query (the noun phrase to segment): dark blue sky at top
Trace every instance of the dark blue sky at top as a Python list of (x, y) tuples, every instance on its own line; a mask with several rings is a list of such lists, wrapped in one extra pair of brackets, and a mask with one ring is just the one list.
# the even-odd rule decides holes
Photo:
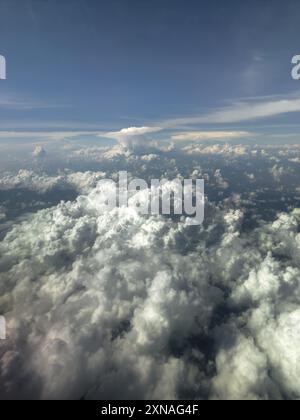
[[(300, 84), (291, 79), (291, 57), (300, 52), (300, 2), (296, 0), (253, 0), (248, 2), (237, 0), (8, 0), (0, 0), (0, 51), (7, 59), (7, 79), (0, 84), (0, 121), (43, 122), (59, 122), (70, 121), (113, 128), (205, 112), (241, 98), (272, 95), (288, 95), (300, 89)], [(296, 123), (299, 118), (297, 113), (283, 117), (285, 122)]]

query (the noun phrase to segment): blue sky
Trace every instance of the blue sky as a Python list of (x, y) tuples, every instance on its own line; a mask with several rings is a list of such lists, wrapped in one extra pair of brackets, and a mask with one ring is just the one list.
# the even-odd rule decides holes
[[(300, 4), (298, 0), (254, 0), (247, 2), (236, 0), (138, 0), (0, 0), (0, 51), (7, 59), (7, 80), (0, 82), (0, 129), (5, 131), (22, 130), (112, 131), (131, 126), (159, 126), (171, 130), (243, 130), (271, 134), (297, 134), (300, 108), (300, 83), (291, 78), (291, 58), (300, 53), (299, 34)], [(236, 115), (242, 109), (244, 113)]]

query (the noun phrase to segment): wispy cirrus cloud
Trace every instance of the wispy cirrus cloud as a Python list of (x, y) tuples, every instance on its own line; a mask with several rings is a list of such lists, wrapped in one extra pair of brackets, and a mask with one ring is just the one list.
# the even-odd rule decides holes
[(181, 133), (171, 136), (172, 141), (197, 141), (218, 140), (228, 140), (232, 139), (248, 137), (252, 135), (252, 133), (245, 131), (192, 131), (186, 132)]
[[(0, 139), (21, 138), (39, 138), (43, 140), (60, 140), (87, 135), (112, 139), (123, 145), (139, 142), (152, 134), (162, 131), (168, 131), (173, 141), (227, 140), (248, 137), (254, 133), (233, 128), (229, 131), (225, 129), (206, 130), (200, 129), (204, 126), (213, 125), (217, 127), (218, 125), (235, 124), (267, 119), (287, 114), (300, 112), (300, 92), (295, 94), (283, 96), (255, 97), (245, 98), (230, 105), (196, 116), (187, 116), (167, 119), (163, 121), (150, 123), (145, 126), (123, 128), (117, 131), (104, 131), (100, 123), (78, 123), (74, 125), (74, 122), (60, 122), (53, 124), (49, 121), (39, 125), (36, 121), (29, 124), (23, 122), (13, 122), (14, 130), (9, 130), (10, 122), (6, 122), (2, 129), (8, 127), (6, 131), (0, 131)], [(0, 107), (24, 107), (22, 108), (38, 107), (38, 103), (24, 102), (2, 97), (0, 101)], [(180, 128), (182, 132), (176, 133)]]
[(16, 111), (21, 110), (25, 111), (27, 110), (46, 109), (55, 108), (68, 107), (68, 105), (56, 102), (46, 101), (41, 100), (31, 97), (27, 95), (9, 94), (1, 94), (0, 101), (0, 109), (11, 111)]
[(237, 123), (269, 118), (291, 113), (300, 112), (300, 97), (286, 97), (288, 98), (257, 100), (241, 101), (209, 113), (197, 116), (190, 116), (166, 120), (160, 124), (166, 128), (175, 128), (180, 126), (184, 126), (202, 124), (218, 124)]
[(57, 131), (53, 132), (49, 131), (0, 131), (0, 139), (29, 139), (52, 140), (56, 141), (73, 138), (83, 136), (91, 135), (95, 136), (99, 134), (99, 132), (83, 131)]
[(117, 140), (121, 144), (126, 144), (133, 141), (139, 141), (148, 134), (157, 132), (163, 129), (156, 127), (130, 127), (114, 132), (107, 132), (92, 130), (47, 130), (42, 131), (26, 130), (4, 130), (0, 131), (0, 139), (8, 140), (11, 139), (36, 139), (50, 141), (58, 141), (85, 136), (102, 137)]

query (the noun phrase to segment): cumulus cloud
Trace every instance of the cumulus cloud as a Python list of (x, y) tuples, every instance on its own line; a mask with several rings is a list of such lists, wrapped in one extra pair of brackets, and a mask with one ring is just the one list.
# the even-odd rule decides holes
[[(105, 215), (99, 214), (98, 203), (93, 196), (79, 197), (76, 203), (61, 204), (57, 208), (39, 213), (30, 221), (18, 227), (22, 231), (12, 230), (1, 245), (1, 267), (5, 279), (12, 282), (8, 290), (2, 283), (1, 306), (7, 314), (11, 341), (3, 343), (5, 355), (1, 363), (1, 394), (16, 393), (21, 381), (28, 377), (29, 382), (23, 396), (30, 392), (42, 397), (91, 397), (112, 395), (117, 391), (122, 395), (158, 396), (161, 389), (164, 397), (175, 397), (179, 381), (191, 370), (191, 375), (197, 378), (197, 372), (192, 373), (193, 362), (185, 362), (174, 355), (161, 354), (184, 326), (187, 338), (190, 330), (201, 331), (201, 322), (205, 325), (211, 311), (210, 294), (215, 301), (221, 293), (210, 286), (202, 290), (196, 279), (196, 273), (186, 282), (184, 273), (171, 268), (173, 258), (177, 268), (176, 251), (173, 257), (169, 250), (177, 244), (176, 236), (180, 234), (170, 221), (142, 218), (132, 209), (121, 209)], [(34, 351), (26, 369), (12, 381), (11, 375), (16, 373), (14, 366), (25, 363), (27, 351)], [(5, 269), (5, 262), (11, 253), (6, 246), (14, 248), (13, 263)], [(22, 331), (30, 333), (21, 352), (19, 348)], [(15, 276), (24, 263), (26, 267), (21, 284)], [(27, 287), (36, 275), (39, 279), (31, 293), (27, 293)], [(199, 304), (203, 309), (197, 325), (196, 314)], [(17, 244), (22, 239), (26, 238), (27, 247), (19, 248)], [(15, 295), (19, 303), (13, 303), (10, 298)], [(40, 383), (38, 370), (44, 378)], [(133, 386), (127, 388), (129, 377)], [(80, 370), (73, 370), (77, 363)], [(35, 296), (39, 296), (39, 302), (35, 301)], [(194, 317), (187, 315), (193, 311)], [(161, 377), (162, 369), (166, 374)], [(35, 317), (39, 324), (35, 326)]]
[[(0, 244), (0, 310), (7, 318), (8, 340), (1, 342), (0, 397), (97, 399), (102, 398), (163, 398), (262, 399), (300, 397), (299, 360), (300, 238), (299, 234), (300, 210), (279, 215), (273, 223), (263, 223), (249, 234), (242, 231), (243, 211), (207, 204), (205, 224), (192, 228), (185, 219), (176, 222), (168, 218), (140, 215), (135, 207), (116, 209), (105, 213), (101, 210), (110, 190), (97, 185), (73, 202), (61, 203), (55, 207), (38, 212), (25, 221), (13, 227)], [(216, 177), (222, 177), (220, 170)]]
[(141, 136), (145, 135), (146, 134), (158, 132), (162, 129), (158, 127), (130, 127), (128, 128), (124, 128), (119, 131), (115, 132), (109, 132), (101, 134), (103, 136), (114, 139), (121, 140), (132, 137)]
[(106, 174), (103, 172), (77, 172), (65, 171), (56, 176), (52, 176), (42, 173), (40, 174), (33, 171), (22, 169), (17, 174), (11, 173), (3, 173), (0, 179), (0, 190), (6, 190), (22, 188), (42, 193), (52, 190), (55, 188), (62, 189), (74, 189), (79, 193), (85, 193), (89, 191), (97, 185), (98, 181), (104, 178)]
[(149, 147), (149, 140), (147, 140), (147, 135), (151, 134), (156, 133), (162, 130), (160, 127), (128, 127), (130, 128), (125, 128), (119, 131), (102, 133), (101, 132), (100, 137), (104, 137), (113, 139), (118, 141), (119, 145), (123, 148), (131, 149), (139, 147)]
[(277, 164), (270, 168), (270, 172), (276, 182), (280, 183), (284, 177), (289, 175), (293, 173), (293, 169), (289, 167), (278, 166)]
[(214, 144), (208, 146), (204, 144), (195, 144), (197, 145), (192, 144), (184, 147), (183, 150), (185, 154), (192, 155), (196, 154), (201, 155), (228, 155), (237, 156), (250, 155), (252, 151), (250, 147), (246, 145), (241, 145), (219, 144)]
[(300, 158), (298, 157), (293, 158), (289, 159), (290, 162), (299, 164), (300, 162)]
[(252, 338), (236, 332), (236, 336), (230, 337), (230, 331), (226, 331), (229, 337), (235, 341), (234, 346), (230, 345), (228, 349), (221, 347), (216, 358), (216, 367), (218, 374), (212, 379), (213, 399), (246, 400), (256, 399), (260, 396), (263, 397), (271, 394), (271, 382), (266, 373), (268, 366), (267, 358), (265, 354), (259, 350)]
[(44, 157), (46, 156), (46, 152), (44, 148), (40, 146), (38, 146), (34, 149), (33, 153), (33, 157), (40, 158)]
[[(184, 155), (175, 154), (126, 152), (108, 159), (103, 157), (112, 150), (98, 147), (82, 149), (75, 155), (87, 162), (96, 161), (105, 172), (78, 172), (64, 171), (52, 176), (24, 170), (16, 174), (6, 173), (1, 177), (0, 190), (10, 189), (17, 193), (20, 187), (41, 193), (57, 189), (75, 189), (80, 195), (77, 199), (30, 215), (7, 229), (0, 245), (0, 312), (7, 318), (8, 340), (0, 343), (0, 398), (117, 398), (190, 399), (275, 399), (300, 398), (298, 359), (299, 355), (300, 241), (299, 233), (300, 211), (296, 209), (280, 214), (271, 222), (263, 222), (256, 210), (257, 228), (244, 230), (248, 223), (246, 204), (254, 207), (260, 179), (271, 173), (275, 160), (277, 169), (285, 166), (280, 160), (292, 157), (289, 149), (225, 144), (194, 144), (184, 149)], [(147, 190), (137, 193), (130, 208), (115, 209), (104, 213), (103, 208), (112, 190), (97, 183), (104, 178), (116, 177), (116, 162), (133, 174), (148, 177), (182, 178), (186, 175), (207, 180), (207, 187), (217, 195), (228, 194), (219, 204), (207, 204), (204, 225), (192, 228), (186, 220), (140, 215), (134, 205), (136, 197), (140, 203), (147, 198)], [(236, 186), (232, 180), (251, 183), (251, 193), (228, 195)], [(259, 167), (252, 164), (261, 158)]]
[(230, 188), (228, 183), (223, 177), (220, 169), (217, 169), (214, 174), (215, 179), (219, 188), (224, 189)]

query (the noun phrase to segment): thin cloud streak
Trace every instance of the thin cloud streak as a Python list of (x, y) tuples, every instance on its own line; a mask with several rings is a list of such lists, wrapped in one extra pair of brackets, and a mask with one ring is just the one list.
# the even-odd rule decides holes
[(244, 131), (193, 131), (181, 133), (171, 136), (172, 141), (197, 141), (218, 140), (226, 140), (240, 138), (248, 137), (252, 135), (252, 133)]
[(221, 124), (245, 122), (255, 120), (274, 117), (285, 114), (291, 113), (300, 112), (300, 99), (290, 98), (292, 99), (285, 99), (261, 102), (239, 102), (219, 110), (200, 116), (186, 117), (170, 119), (159, 124), (165, 128), (175, 128), (179, 126), (184, 126), (200, 124)]
[(48, 109), (57, 108), (65, 108), (69, 107), (69, 105), (57, 103), (44, 102), (33, 99), (24, 98), (11, 95), (7, 96), (7, 95), (3, 96), (3, 94), (0, 99), (0, 108), (10, 111), (14, 111), (23, 110), (23, 111), (30, 110)]
[(253, 99), (244, 100), (206, 114), (197, 116), (191, 116), (169, 119), (152, 125), (137, 127), (131, 127), (117, 131), (110, 131), (92, 130), (92, 126), (96, 128), (95, 124), (85, 124), (90, 126), (90, 130), (85, 130), (77, 131), (73, 130), (41, 131), (28, 131), (24, 130), (16, 131), (0, 131), (0, 139), (19, 138), (36, 138), (40, 137), (44, 139), (57, 140), (84, 135), (90, 135), (99, 137), (103, 137), (125, 142), (130, 138), (136, 138), (166, 130), (177, 130), (181, 128), (184, 132), (180, 133), (171, 133), (171, 139), (175, 141), (188, 140), (202, 140), (245, 137), (250, 135), (250, 132), (233, 130), (229, 131), (212, 131), (194, 130), (190, 132), (183, 130), (193, 126), (197, 126), (213, 124), (234, 124), (270, 118), (286, 114), (300, 112), (300, 102), (299, 93), (291, 95), (284, 98), (279, 96), (271, 96), (263, 99), (258, 97), (256, 101)]
[(90, 135), (95, 136), (99, 134), (99, 132), (83, 131), (82, 132), (76, 131), (71, 131), (49, 132), (39, 132), (25, 131), (21, 132), (13, 131), (0, 131), (0, 139), (35, 139), (37, 138), (45, 140), (51, 140), (58, 141), (70, 138), (81, 136)]

